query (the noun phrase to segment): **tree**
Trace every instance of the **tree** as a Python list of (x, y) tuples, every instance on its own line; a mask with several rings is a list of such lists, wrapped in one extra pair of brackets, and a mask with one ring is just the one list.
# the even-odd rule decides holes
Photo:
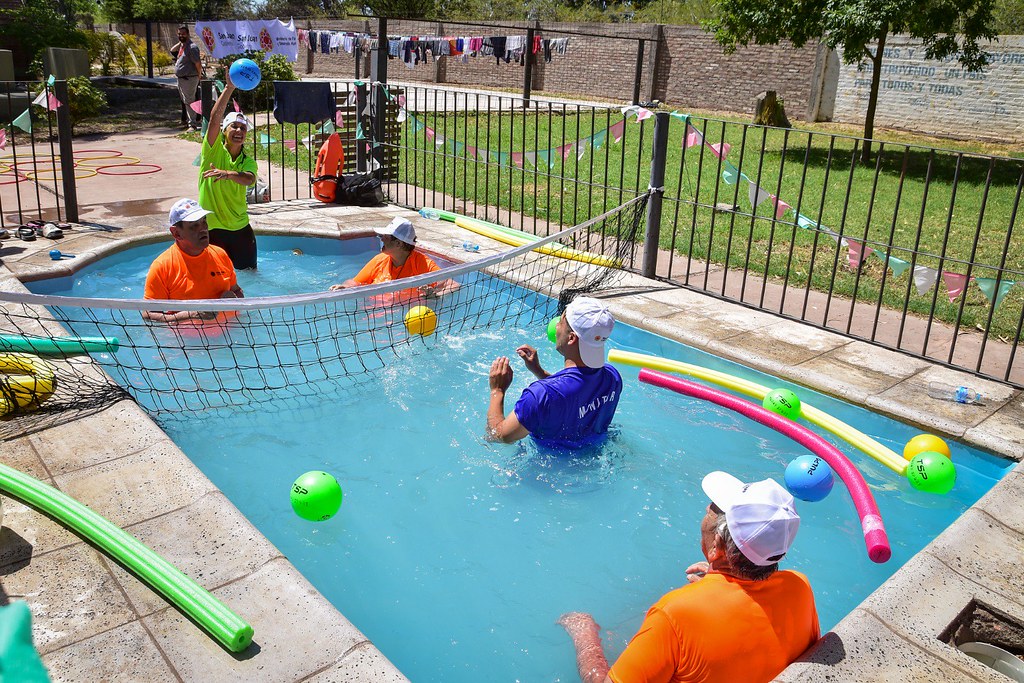
[(25, 59), (17, 61), (23, 64), (28, 63), (30, 72), (42, 74), (42, 57), (46, 47), (79, 48), (87, 48), (87, 40), (84, 33), (76, 29), (74, 22), (59, 12), (51, 0), (26, 0), (23, 5), (15, 9), (0, 10), (0, 18), (4, 19), (4, 30), (0, 37), (0, 45), (8, 46)]
[[(799, 48), (810, 40), (818, 40), (830, 48), (841, 48), (843, 61), (848, 64), (863, 64), (866, 60), (871, 64), (872, 76), (864, 130), (865, 141), (861, 161), (870, 162), (874, 119), (886, 40), (890, 34), (905, 34), (922, 41), (927, 59), (954, 57), (969, 71), (980, 71), (987, 63), (987, 57), (978, 40), (994, 38), (993, 0), (830, 0), (721, 0), (718, 15), (703, 26), (712, 32), (728, 53), (734, 51), (737, 45), (760, 44), (776, 44), (786, 38)], [(869, 47), (873, 40), (876, 44), (873, 50)]]

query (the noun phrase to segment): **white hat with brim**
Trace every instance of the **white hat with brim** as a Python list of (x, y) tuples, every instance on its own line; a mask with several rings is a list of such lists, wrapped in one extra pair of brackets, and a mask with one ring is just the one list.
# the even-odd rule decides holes
[(182, 198), (173, 205), (169, 213), (169, 225), (172, 226), (182, 221), (187, 221), (192, 222), (214, 212), (202, 208), (199, 203), (195, 200), (187, 198)]
[(788, 552), (799, 528), (800, 519), (795, 509), (795, 501), (785, 488), (772, 479), (746, 484), (728, 473), (717, 471), (705, 476), (702, 482), (702, 489), (715, 505), (724, 512), (730, 534), (737, 547), (747, 559), (759, 566), (769, 566), (776, 563)]
[(400, 217), (396, 217), (388, 225), (383, 228), (374, 228), (375, 233), (382, 236), (392, 236), (406, 244), (415, 245), (416, 237), (414, 226), (407, 220)]
[(602, 301), (588, 297), (577, 297), (567, 306), (565, 313), (568, 324), (577, 337), (581, 359), (586, 366), (592, 368), (602, 368), (605, 364), (605, 343), (609, 337), (614, 326), (614, 319)]
[(226, 130), (228, 126), (236, 122), (240, 122), (244, 124), (247, 131), (251, 129), (250, 122), (244, 114), (236, 111), (237, 112), (229, 112), (225, 114), (221, 124), (222, 130)]

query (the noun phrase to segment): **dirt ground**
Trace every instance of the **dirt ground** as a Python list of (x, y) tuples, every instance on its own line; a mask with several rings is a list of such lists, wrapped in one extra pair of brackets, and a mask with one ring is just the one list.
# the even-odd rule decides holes
[(80, 138), (91, 135), (128, 132), (152, 128), (183, 128), (181, 121), (181, 105), (177, 90), (171, 88), (131, 87), (101, 83), (96, 85), (107, 97), (108, 105), (100, 116), (82, 121), (75, 125), (75, 137)]

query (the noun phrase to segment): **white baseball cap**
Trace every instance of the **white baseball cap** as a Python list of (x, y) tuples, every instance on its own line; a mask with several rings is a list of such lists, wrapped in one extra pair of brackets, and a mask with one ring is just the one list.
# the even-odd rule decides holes
[(245, 125), (247, 132), (251, 127), (250, 122), (244, 114), (236, 111), (232, 111), (225, 114), (222, 121), (222, 130), (226, 130), (232, 123), (239, 122)]
[(771, 479), (745, 484), (735, 477), (722, 471), (716, 471), (705, 476), (702, 482), (703, 491), (725, 515), (729, 531), (736, 545), (746, 558), (758, 566), (771, 566), (787, 553), (798, 531), (800, 519), (795, 509), (794, 498), (779, 484)]
[(172, 226), (181, 221), (196, 221), (212, 212), (202, 208), (196, 200), (185, 198), (181, 198), (172, 207), (169, 214), (169, 226)]
[(382, 236), (389, 235), (409, 245), (414, 245), (416, 241), (416, 236), (414, 226), (406, 219), (399, 217), (395, 217), (385, 228), (374, 228), (375, 233)]
[(614, 326), (614, 320), (607, 308), (601, 301), (588, 297), (577, 297), (567, 307), (565, 311), (566, 319), (570, 327), (579, 339), (580, 356), (586, 366), (592, 368), (602, 368), (605, 364), (605, 343), (610, 335)]

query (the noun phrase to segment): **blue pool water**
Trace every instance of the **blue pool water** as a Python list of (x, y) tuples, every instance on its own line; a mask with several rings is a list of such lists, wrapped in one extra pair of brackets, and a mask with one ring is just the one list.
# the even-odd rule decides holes
[[(194, 419), (167, 417), (161, 423), (183, 450), (267, 537), (413, 681), (576, 681), (575, 660), (569, 639), (555, 621), (563, 611), (591, 611), (604, 629), (606, 651), (613, 660), (634, 632), (651, 602), (685, 581), (684, 568), (699, 559), (699, 525), (706, 503), (699, 482), (708, 471), (721, 468), (749, 481), (769, 477), (781, 480), (786, 463), (804, 452), (779, 434), (720, 408), (638, 383), (634, 368), (621, 368), (626, 384), (614, 424), (616, 435), (599, 453), (583, 458), (554, 458), (520, 445), (498, 445), (483, 441), (489, 364), (496, 355), (512, 355), (520, 342), (536, 345), (548, 370), (558, 359), (540, 324), (434, 337), (415, 353), (401, 352), (356, 392), (325, 393), (321, 405), (278, 414), (268, 409), (260, 422), (231, 413), (207, 415), (198, 430)], [(893, 560), (882, 566), (868, 561), (855, 508), (840, 482), (826, 501), (798, 504), (802, 519), (799, 537), (783, 566), (806, 572), (814, 588), (823, 630), (830, 628), (1002, 477), (1011, 463), (952, 442), (958, 484), (947, 497), (919, 493), (877, 462), (838, 442), (863, 473), (878, 501), (893, 547)], [(376, 249), (375, 242), (260, 237), (260, 272), (239, 274), (248, 296), (321, 290), (352, 275)], [(33, 291), (82, 296), (139, 297), (148, 263), (166, 244), (132, 250), (88, 267), (73, 278), (32, 285)], [(344, 487), (344, 504), (335, 519), (317, 525), (292, 514), (288, 494), (292, 480), (309, 469), (333, 472)], [(785, 383), (621, 323), (611, 336), (614, 347), (701, 364), (771, 386)], [(794, 385), (802, 398), (898, 451), (918, 430)], [(509, 396), (517, 396), (531, 375), (514, 359), (515, 379)]]

